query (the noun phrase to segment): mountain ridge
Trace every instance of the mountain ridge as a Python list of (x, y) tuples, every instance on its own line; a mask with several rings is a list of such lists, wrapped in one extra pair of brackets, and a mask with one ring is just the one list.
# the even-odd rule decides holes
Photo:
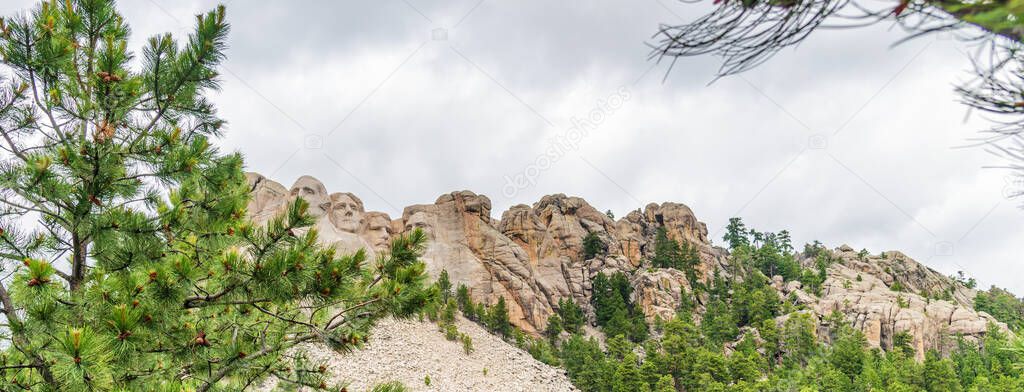
[[(259, 224), (278, 212), (290, 201), (299, 196), (308, 201), (322, 240), (347, 253), (362, 248), (372, 254), (384, 250), (389, 238), (420, 227), (431, 238), (422, 258), (433, 277), (447, 270), (454, 285), (465, 284), (473, 300), (490, 306), (502, 297), (508, 302), (511, 323), (529, 334), (539, 335), (561, 300), (571, 299), (582, 306), (592, 324), (595, 318), (590, 303), (593, 278), (599, 273), (626, 273), (633, 288), (633, 300), (649, 321), (672, 318), (686, 296), (694, 293), (693, 283), (710, 281), (716, 277), (732, 278), (736, 269), (728, 250), (710, 243), (707, 227), (684, 203), (651, 203), (616, 220), (587, 203), (583, 198), (559, 194), (547, 195), (531, 205), (516, 204), (494, 219), (489, 198), (470, 191), (456, 191), (440, 195), (433, 204), (417, 204), (403, 208), (402, 216), (394, 219), (384, 213), (366, 211), (358, 197), (350, 193), (329, 193), (321, 182), (310, 176), (300, 177), (290, 189), (257, 173), (247, 173), (254, 194), (249, 206), (250, 216)], [(818, 319), (819, 333), (826, 341), (829, 334), (826, 318), (837, 312), (863, 333), (871, 346), (891, 350), (896, 334), (907, 333), (919, 360), (928, 349), (950, 350), (953, 335), (977, 342), (984, 336), (990, 323), (1009, 333), (1008, 328), (990, 315), (972, 309), (977, 291), (894, 250), (872, 255), (844, 246), (793, 253), (803, 268), (814, 269), (820, 256), (830, 261), (815, 291), (796, 280), (786, 280), (778, 275), (769, 276), (776, 291), (794, 305), (810, 312)], [(694, 266), (697, 277), (693, 282), (682, 271), (651, 266), (658, 231), (663, 231), (670, 239), (693, 248), (700, 262)], [(586, 258), (584, 242), (587, 236), (596, 236), (605, 249), (603, 253)], [(699, 317), (704, 305), (699, 294), (693, 296)]]

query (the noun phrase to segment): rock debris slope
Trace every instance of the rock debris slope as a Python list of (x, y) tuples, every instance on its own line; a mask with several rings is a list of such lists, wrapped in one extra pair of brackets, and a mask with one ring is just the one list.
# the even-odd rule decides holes
[[(471, 336), (474, 348), (471, 354), (465, 354), (460, 341), (447, 341), (434, 323), (411, 320), (386, 319), (379, 324), (367, 345), (362, 349), (346, 354), (339, 354), (322, 345), (311, 345), (309, 351), (311, 359), (325, 361), (334, 381), (349, 382), (348, 391), (367, 391), (374, 385), (391, 381), (400, 381), (412, 391), (468, 391), (553, 392), (576, 391), (562, 369), (549, 366), (534, 359), (527, 353), (507, 343), (470, 321), (460, 318), (455, 322), (459, 330)], [(429, 375), (430, 385), (426, 385), (425, 380)]]
[[(466, 284), (474, 301), (492, 305), (505, 297), (513, 324), (527, 332), (535, 334), (542, 330), (562, 299), (573, 299), (592, 315), (589, 303), (592, 278), (599, 272), (624, 272), (634, 285), (634, 300), (649, 318), (671, 318), (679, 304), (681, 291), (690, 292), (688, 278), (678, 270), (650, 268), (657, 231), (663, 227), (670, 238), (694, 247), (699, 254), (698, 276), (707, 282), (716, 273), (729, 277), (729, 252), (710, 243), (706, 225), (698, 220), (690, 208), (680, 203), (652, 203), (615, 220), (580, 198), (558, 194), (545, 196), (531, 205), (515, 205), (495, 219), (488, 197), (464, 190), (441, 195), (431, 204), (407, 206), (400, 217), (365, 211), (359, 198), (350, 193), (329, 193), (322, 183), (309, 176), (300, 177), (290, 189), (258, 174), (248, 174), (253, 191), (248, 213), (259, 223), (280, 212), (287, 203), (299, 196), (309, 202), (323, 241), (349, 253), (362, 247), (371, 253), (382, 251), (390, 238), (421, 227), (430, 237), (423, 259), (433, 277), (446, 269), (455, 285)], [(820, 297), (801, 288), (799, 282), (783, 282), (777, 276), (775, 285), (780, 294), (811, 309), (825, 329), (825, 318), (836, 310), (864, 333), (872, 346), (890, 349), (895, 333), (909, 332), (920, 357), (929, 348), (945, 349), (954, 343), (950, 337), (960, 334), (968, 339), (981, 339), (993, 317), (974, 311), (971, 305), (976, 292), (896, 251), (874, 256), (861, 254), (845, 246), (829, 251), (832, 260)], [(589, 233), (598, 236), (608, 249), (604, 255), (584, 260), (583, 240)], [(806, 267), (813, 267), (815, 261), (808, 256), (802, 261)], [(902, 292), (893, 291), (897, 282)]]

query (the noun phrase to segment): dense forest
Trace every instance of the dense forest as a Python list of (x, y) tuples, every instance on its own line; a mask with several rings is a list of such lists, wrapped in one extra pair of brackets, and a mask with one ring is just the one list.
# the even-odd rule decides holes
[[(556, 315), (551, 316), (543, 338), (534, 338), (510, 325), (504, 300), (491, 307), (473, 303), (465, 286), (453, 289), (445, 271), (436, 285), (443, 301), (428, 307), (427, 313), (455, 338), (459, 337), (451, 321), (457, 311), (516, 344), (544, 363), (563, 367), (579, 389), (589, 392), (651, 391), (656, 392), (687, 391), (999, 391), (1024, 390), (1021, 364), (1024, 360), (1020, 341), (992, 325), (980, 345), (952, 335), (956, 348), (949, 353), (927, 352), (923, 361), (916, 360), (909, 333), (896, 333), (891, 350), (871, 349), (864, 336), (837, 312), (828, 317), (824, 330), (802, 307), (780, 296), (770, 285), (769, 276), (779, 275), (802, 282), (809, 290), (820, 290), (831, 260), (820, 243), (804, 245), (803, 253), (817, 256), (814, 267), (802, 268), (787, 232), (765, 233), (747, 229), (740, 219), (732, 219), (724, 239), (731, 249), (731, 265), (739, 271), (727, 279), (718, 274), (707, 283), (696, 279), (697, 254), (690, 245), (678, 243), (659, 230), (649, 268), (672, 268), (684, 271), (691, 280), (692, 292), (681, 293), (684, 300), (673, 320), (656, 319), (650, 325), (631, 299), (631, 285), (623, 272), (594, 277), (591, 302), (595, 326), (606, 338), (602, 341), (585, 333), (586, 314), (574, 300), (560, 300)], [(994, 288), (977, 294), (975, 307), (1007, 323), (1015, 333), (1024, 323), (1021, 300), (1004, 290)], [(961, 276), (953, 279), (967, 283)]]

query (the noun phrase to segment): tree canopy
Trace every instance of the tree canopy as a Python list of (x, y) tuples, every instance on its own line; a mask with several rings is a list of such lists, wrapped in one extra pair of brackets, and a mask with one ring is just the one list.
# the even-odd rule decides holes
[(306, 202), (299, 198), (265, 226), (255, 226), (245, 218), (249, 192), (240, 155), (220, 152), (213, 144), (225, 126), (206, 94), (219, 86), (217, 66), (223, 61), (229, 27), (224, 6), (198, 16), (194, 31), (181, 43), (168, 34), (150, 37), (137, 56), (127, 48), (130, 28), (111, 0), (45, 1), (25, 15), (4, 19), (0, 26), (0, 58), (13, 77), (0, 85), (0, 146), (4, 160), (0, 167), (0, 308), (7, 322), (0, 338), (0, 389), (53, 391), (118, 390), (240, 390), (271, 374), (283, 383), (321, 389), (328, 387), (323, 370), (299, 350), (289, 350), (300, 343), (318, 341), (342, 351), (360, 347), (375, 320), (386, 315), (410, 315), (437, 293), (424, 288), (424, 265), (417, 260), (427, 237), (419, 230), (396, 240), (382, 257), (369, 261), (364, 251), (345, 256), (319, 245)]

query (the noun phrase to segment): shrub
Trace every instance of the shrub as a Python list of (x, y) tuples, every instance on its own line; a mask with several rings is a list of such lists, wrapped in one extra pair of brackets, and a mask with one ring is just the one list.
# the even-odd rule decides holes
[(461, 340), (464, 353), (468, 355), (472, 353), (474, 349), (471, 336), (467, 334), (461, 334)]

